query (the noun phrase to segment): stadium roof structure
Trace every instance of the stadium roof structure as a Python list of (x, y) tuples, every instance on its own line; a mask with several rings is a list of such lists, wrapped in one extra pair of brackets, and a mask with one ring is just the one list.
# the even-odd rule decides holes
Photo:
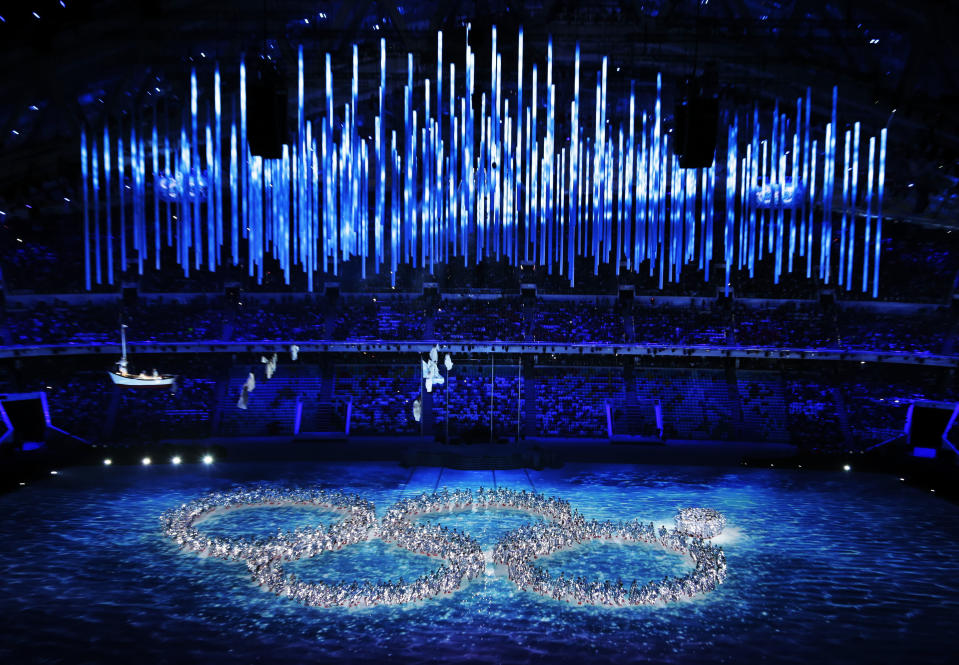
[[(959, 75), (954, 68), (959, 8), (947, 1), (815, 2), (811, 0), (671, 0), (599, 1), (585, 7), (573, 2), (458, 2), (218, 0), (214, 1), (28, 0), (0, 14), (0, 66), (5, 72), (0, 118), (0, 192), (21, 191), (44, 173), (79, 173), (77, 149), (81, 127), (188, 107), (190, 69), (210, 76), (214, 60), (230, 68), (245, 54), (269, 52), (294, 88), (298, 45), (306, 50), (307, 106), (323, 108), (323, 53), (332, 54), (336, 98), (348, 97), (351, 46), (358, 45), (360, 77), (376, 79), (379, 39), (386, 36), (390, 57), (400, 61), (411, 52), (418, 79), (428, 76), (436, 61), (436, 31), (443, 30), (448, 52), (459, 53), (469, 24), (480, 80), (489, 80), (488, 26), (497, 25), (504, 60), (516, 58), (516, 33), (524, 29), (527, 60), (544, 60), (547, 37), (553, 39), (558, 88), (571, 87), (574, 44), (581, 44), (584, 65), (595, 68), (603, 54), (609, 56), (611, 97), (625, 98), (631, 80), (640, 94), (654, 92), (657, 72), (663, 72), (664, 123), (669, 124), (673, 98), (685, 78), (705, 70), (715, 73), (721, 106), (743, 111), (801, 97), (812, 87), (813, 117), (828, 118), (831, 89), (837, 85), (842, 118), (862, 121), (865, 136), (891, 128), (885, 215), (929, 224), (954, 225), (959, 206), (954, 179), (946, 172), (959, 147)], [(402, 113), (403, 76), (387, 79), (387, 113)], [(358, 97), (370, 109), (366, 132), (372, 133), (375, 86), (367, 86)], [(224, 93), (236, 90), (235, 77), (224, 77)]]

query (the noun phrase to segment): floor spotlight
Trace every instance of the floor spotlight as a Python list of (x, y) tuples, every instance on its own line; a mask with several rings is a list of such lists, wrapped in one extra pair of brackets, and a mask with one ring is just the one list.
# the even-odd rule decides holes
[(177, 465), (181, 464), (182, 460), (180, 456), (174, 456), (171, 460), (172, 465)]
[(142, 465), (147, 466), (151, 464), (151, 459), (148, 457), (144, 457), (141, 462), (142, 462)]
[(106, 458), (102, 461), (105, 466), (109, 466), (112, 465), (112, 459), (110, 458)]
[(207, 454), (202, 459), (202, 460), (205, 465), (209, 465), (213, 463), (214, 459), (211, 455)]
[(52, 475), (58, 475), (58, 471), (56, 470), (51, 470), (50, 473)]
[(843, 470), (849, 472), (847, 471), (851, 471), (851, 466), (847, 464), (843, 466)]

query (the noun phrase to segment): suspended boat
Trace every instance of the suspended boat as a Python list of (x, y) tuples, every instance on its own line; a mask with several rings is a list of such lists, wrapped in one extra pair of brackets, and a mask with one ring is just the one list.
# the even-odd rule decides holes
[(127, 327), (124, 323), (121, 328), (122, 357), (117, 363), (117, 370), (108, 372), (113, 383), (120, 385), (139, 387), (170, 386), (175, 384), (175, 375), (158, 374), (155, 369), (151, 375), (144, 372), (137, 374), (130, 374), (127, 369), (128, 365), (125, 331)]

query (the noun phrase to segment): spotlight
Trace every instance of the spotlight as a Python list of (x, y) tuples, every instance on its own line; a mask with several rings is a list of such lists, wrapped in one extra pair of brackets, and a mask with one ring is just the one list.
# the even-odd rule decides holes
[(52, 475), (58, 475), (58, 471), (56, 470), (51, 470), (50, 473)]
[(172, 465), (177, 465), (181, 464), (182, 461), (180, 456), (174, 456), (171, 460)]
[(903, 482), (906, 480), (902, 477), (901, 477), (898, 479), (902, 482)]
[(151, 464), (151, 459), (148, 457), (144, 457), (141, 462), (142, 462), (142, 465), (147, 466)]
[(212, 464), (214, 460), (212, 456), (208, 454), (202, 458), (202, 462), (206, 465), (208, 465)]
[(851, 466), (847, 464), (843, 466), (843, 470), (849, 472), (847, 471), (851, 471)]
[(110, 458), (106, 458), (102, 461), (105, 466), (109, 466), (112, 465), (112, 459)]

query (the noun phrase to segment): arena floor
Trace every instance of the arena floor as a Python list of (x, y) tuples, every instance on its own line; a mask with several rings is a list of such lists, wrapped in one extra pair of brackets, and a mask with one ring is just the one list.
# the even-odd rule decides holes
[[(77, 467), (0, 498), (0, 568), (4, 581), (0, 657), (6, 662), (49, 660), (108, 662), (135, 654), (150, 662), (371, 662), (393, 657), (412, 662), (484, 660), (511, 663), (551, 661), (670, 662), (945, 662), (955, 645), (953, 622), (959, 606), (959, 560), (952, 554), (959, 528), (956, 507), (885, 475), (698, 466), (577, 464), (546, 470), (461, 471), (431, 467), (404, 468), (394, 463), (318, 462), (278, 463), (217, 462), (212, 465)], [(378, 517), (398, 499), (449, 488), (505, 487), (565, 498), (588, 519), (649, 521), (670, 526), (679, 507), (704, 506), (721, 510), (728, 527), (717, 539), (728, 559), (728, 580), (711, 593), (663, 606), (614, 608), (573, 606), (519, 589), (493, 566), (458, 592), (414, 604), (355, 609), (306, 607), (253, 585), (245, 565), (183, 552), (160, 531), (160, 514), (209, 491), (264, 484), (268, 486), (343, 488), (375, 502)], [(691, 565), (681, 556), (643, 545), (594, 542), (540, 560), (555, 574), (629, 583), (683, 574)], [(440, 561), (373, 540), (288, 564), (303, 581), (414, 578), (440, 565)], [(212, 535), (267, 536), (334, 518), (311, 508), (267, 507), (216, 517), (199, 527)], [(478, 510), (422, 518), (470, 533), (487, 553), (506, 533), (535, 518), (517, 512)]]

